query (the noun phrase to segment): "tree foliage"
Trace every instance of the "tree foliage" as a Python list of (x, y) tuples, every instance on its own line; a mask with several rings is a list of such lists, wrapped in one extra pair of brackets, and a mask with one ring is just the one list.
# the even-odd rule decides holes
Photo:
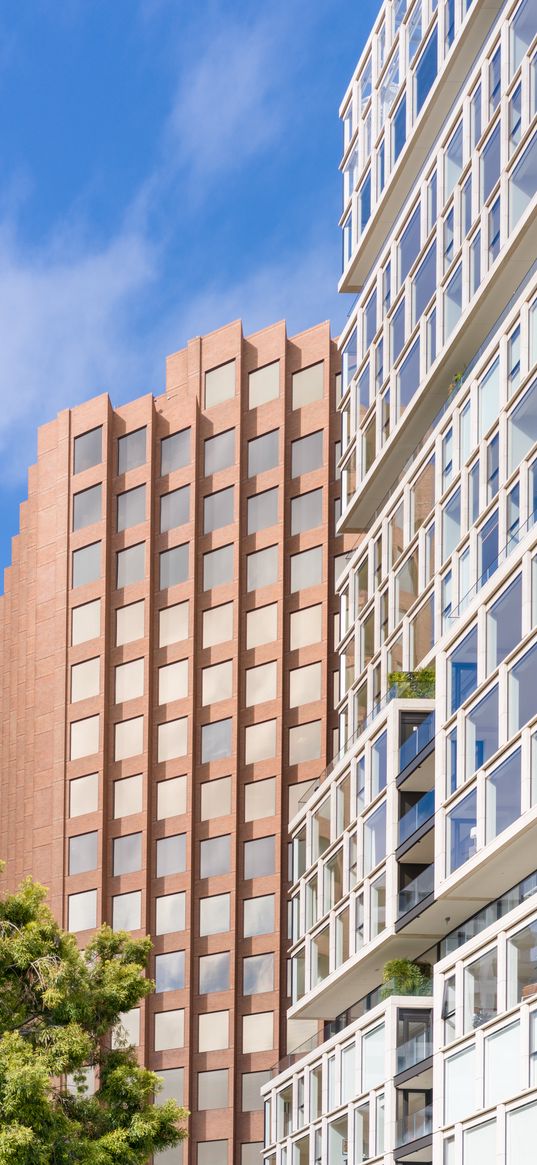
[[(74, 937), (62, 931), (45, 902), (46, 890), (28, 878), (17, 893), (0, 898), (0, 1165), (144, 1165), (153, 1153), (176, 1144), (187, 1135), (180, 1123), (189, 1115), (171, 1099), (160, 1105), (152, 1103), (162, 1084), (156, 1075), (139, 1065), (132, 1047), (112, 1047), (111, 1034), (121, 1014), (137, 1006), (155, 987), (145, 974), (151, 944), (149, 939), (133, 940), (129, 935), (103, 926), (81, 954)], [(95, 1068), (95, 1093), (85, 1087), (87, 1065)]]

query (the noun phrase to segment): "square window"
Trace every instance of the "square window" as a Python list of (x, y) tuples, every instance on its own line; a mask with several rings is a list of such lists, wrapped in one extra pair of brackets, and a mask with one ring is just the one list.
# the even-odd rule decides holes
[(142, 542), (133, 546), (117, 552), (117, 588), (120, 589), (126, 586), (143, 581), (145, 577), (145, 543)]
[(134, 1047), (139, 1046), (140, 1040), (140, 1008), (135, 1008), (125, 1012), (120, 1013), (118, 1019), (118, 1023), (112, 1031), (112, 1048), (119, 1048), (123, 1047), (127, 1044)]
[(230, 954), (226, 951), (199, 957), (199, 995), (229, 990), (230, 981)]
[(177, 469), (183, 468), (189, 464), (190, 460), (190, 427), (173, 434), (161, 439), (161, 475), (165, 476)]
[(322, 524), (322, 488), (297, 496), (291, 500), (291, 534), (298, 534), (310, 530)]
[(184, 1010), (178, 1009), (154, 1013), (154, 1051), (160, 1051), (184, 1047)]
[(276, 524), (278, 520), (278, 486), (249, 497), (247, 503), (247, 533), (251, 534), (260, 531)]
[(251, 477), (279, 466), (279, 430), (276, 429), (248, 441), (248, 476)]
[(266, 701), (275, 699), (277, 687), (277, 663), (274, 661), (246, 669), (246, 706), (250, 707)]
[(99, 484), (78, 493), (74, 495), (73, 502), (73, 530), (76, 531), (85, 527), (93, 524), (101, 520), (102, 512), (102, 486), (99, 482)]
[[(156, 1093), (154, 1101), (155, 1105), (162, 1105), (169, 1099), (174, 1099), (182, 1107), (184, 1099), (184, 1068), (179, 1068), (163, 1069), (159, 1068), (158, 1074), (161, 1081), (162, 1086), (160, 1091)], [(179, 1165), (179, 1158), (172, 1164)], [(176, 1155), (178, 1151), (175, 1149), (171, 1151)]]
[(229, 835), (221, 835), (200, 842), (200, 878), (205, 878), (223, 875), (230, 872), (231, 850)]
[[(224, 1109), (228, 1107), (228, 1069), (215, 1070), (198, 1072), (198, 1111), (218, 1109)], [(210, 1161), (215, 1160), (211, 1154)]]
[(262, 1155), (264, 1146), (263, 1142), (241, 1143), (241, 1161), (240, 1165), (257, 1165)]
[(245, 787), (245, 807), (244, 818), (246, 822), (274, 816), (276, 809), (276, 777), (271, 777), (264, 780), (248, 783)]
[(214, 587), (233, 582), (234, 558), (234, 546), (230, 544), (205, 553), (203, 557), (203, 589), (208, 590)]
[(69, 895), (68, 900), (68, 931), (75, 932), (87, 930), (95, 928), (97, 924), (97, 889), (91, 890)]
[(314, 471), (322, 467), (323, 463), (323, 431), (317, 431), (292, 442), (291, 451), (292, 470), (291, 474), (294, 479), (303, 474)]
[(219, 779), (205, 782), (201, 786), (201, 820), (210, 820), (222, 816), (230, 815), (231, 809), (231, 776), (226, 776)]
[(305, 588), (320, 585), (322, 581), (322, 566), (323, 554), (322, 547), (318, 546), (291, 556), (291, 594)]
[(71, 761), (95, 754), (99, 751), (99, 715), (95, 715), (78, 721), (72, 722), (70, 728), (70, 759)]
[(160, 532), (165, 533), (172, 529), (185, 524), (189, 521), (190, 513), (190, 487), (188, 485), (161, 496), (160, 501)]
[(116, 614), (116, 646), (124, 645), (135, 641), (144, 637), (144, 600), (139, 601), (117, 609)]
[(280, 368), (279, 361), (274, 362), (249, 373), (249, 408), (252, 409), (279, 397), (280, 375)]
[(232, 486), (208, 495), (204, 498), (204, 532), (205, 534), (224, 527), (233, 523), (234, 513), (234, 487)]
[(145, 484), (118, 495), (117, 500), (117, 531), (119, 532), (132, 527), (145, 521), (146, 509), (146, 489)]
[(278, 577), (278, 546), (274, 545), (247, 555), (247, 588), (249, 592), (265, 586), (274, 584)]
[(99, 695), (100, 689), (100, 658), (98, 657), (71, 666), (71, 702), (73, 703)]
[(232, 719), (228, 718), (211, 723), (203, 725), (201, 729), (201, 763), (207, 763), (211, 761), (229, 757), (232, 750)]
[(114, 896), (112, 900), (112, 926), (115, 931), (122, 930), (128, 931), (141, 929), (141, 890)]
[(296, 650), (302, 647), (321, 642), (322, 638), (322, 604), (318, 604), (290, 613), (290, 650)]
[(210, 476), (214, 473), (233, 466), (235, 462), (235, 429), (230, 429), (205, 440), (204, 445), (204, 471), (206, 476)]
[(183, 989), (185, 985), (185, 950), (180, 950), (161, 954), (155, 956), (155, 989), (157, 993)]
[(249, 841), (244, 843), (244, 878), (248, 880), (256, 877), (269, 876), (275, 874), (275, 836), (270, 836)]
[(264, 1071), (242, 1073), (242, 1112), (263, 1111), (263, 1100), (261, 1096), (261, 1089), (271, 1080), (271, 1071)]
[(203, 647), (206, 648), (233, 640), (233, 603), (229, 602), (209, 609), (203, 612)]
[(76, 588), (98, 580), (100, 576), (101, 548), (101, 542), (99, 541), (74, 551), (72, 555), (72, 587)]
[(324, 393), (324, 362), (320, 362), (293, 374), (292, 381), (292, 408), (297, 409), (315, 401), (322, 400)]
[(184, 544), (159, 553), (160, 571), (160, 588), (165, 589), (188, 581), (189, 559), (189, 548), (188, 544)]
[(247, 612), (246, 619), (246, 628), (247, 648), (249, 649), (276, 641), (278, 636), (278, 606), (276, 602)]
[(213, 665), (202, 669), (202, 706), (206, 706), (219, 701), (231, 698), (233, 685), (233, 664), (230, 660), (222, 663)]
[(155, 933), (159, 935), (178, 932), (185, 930), (186, 916), (186, 896), (184, 892), (174, 893), (175, 894), (164, 895), (156, 898), (156, 920)]
[(315, 721), (289, 729), (289, 764), (291, 765), (319, 759), (321, 755), (321, 721)]
[(146, 427), (143, 427), (118, 439), (118, 474), (121, 475), (130, 470), (146, 464)]
[(232, 360), (216, 368), (206, 371), (205, 376), (205, 408), (209, 409), (234, 397), (236, 378), (235, 360)]
[(188, 717), (184, 717), (158, 725), (157, 731), (158, 737), (157, 759), (159, 763), (186, 756), (188, 752)]
[(209, 1140), (211, 1141), (199, 1142), (197, 1148), (197, 1165), (227, 1165), (228, 1157), (228, 1144), (227, 1140)]
[(188, 660), (184, 659), (158, 668), (158, 699), (159, 705), (186, 698), (188, 694)]
[(269, 953), (243, 958), (243, 993), (246, 996), (274, 991), (274, 953)]
[(230, 893), (214, 895), (200, 899), (200, 912), (199, 935), (204, 936), (220, 933), (224, 933), (230, 931)]
[(98, 831), (91, 832), (75, 836), (69, 838), (69, 875), (74, 875), (97, 869), (98, 849)]
[(100, 634), (100, 620), (101, 600), (97, 599), (72, 609), (71, 636), (71, 642), (72, 646), (97, 638)]
[(203, 1052), (228, 1049), (229, 1040), (229, 1012), (225, 1010), (201, 1014), (198, 1018), (199, 1022), (198, 1051)]
[(89, 775), (73, 779), (69, 783), (69, 816), (72, 818), (85, 814), (97, 811), (98, 807), (98, 798), (99, 780), (97, 772)]
[(305, 704), (321, 700), (322, 678), (322, 664), (318, 662), (291, 670), (289, 688), (290, 693), (289, 704), (291, 708), (299, 707)]
[(143, 795), (143, 778), (141, 773), (133, 776), (114, 781), (114, 818), (117, 819), (121, 817), (131, 815), (142, 811)]
[(184, 814), (187, 808), (187, 776), (177, 776), (157, 783), (157, 820), (163, 820), (167, 818)]
[(102, 462), (102, 425), (74, 438), (74, 466), (73, 473), (77, 474), (95, 466)]
[(142, 867), (142, 833), (134, 833), (113, 839), (113, 876), (140, 871)]
[(189, 627), (189, 605), (188, 600), (159, 610), (159, 646), (162, 648), (188, 639)]
[(274, 1042), (274, 1036), (273, 1031), (274, 1025), (273, 1012), (260, 1012), (250, 1015), (243, 1015), (243, 1025), (242, 1048), (243, 1054), (272, 1050)]
[(117, 761), (140, 755), (143, 751), (143, 715), (115, 724), (115, 744), (114, 759)]
[(245, 763), (250, 764), (261, 761), (274, 758), (276, 754), (276, 720), (269, 720), (246, 727), (245, 732)]
[(143, 696), (144, 690), (144, 660), (141, 658), (115, 667), (115, 702), (120, 703)]
[(169, 837), (158, 839), (156, 843), (156, 876), (161, 877), (186, 872), (186, 834), (178, 834)]
[(245, 939), (253, 936), (273, 933), (275, 929), (275, 918), (274, 895), (270, 894), (249, 898), (244, 901), (244, 923), (243, 932)]

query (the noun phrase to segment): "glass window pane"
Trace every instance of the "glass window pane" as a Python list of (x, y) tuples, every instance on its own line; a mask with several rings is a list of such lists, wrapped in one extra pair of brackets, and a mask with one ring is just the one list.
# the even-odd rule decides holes
[(222, 835), (200, 842), (200, 877), (205, 878), (217, 876), (228, 873), (230, 869), (230, 835)]
[(73, 471), (75, 475), (101, 463), (102, 459), (102, 427), (100, 426), (89, 431), (74, 438), (74, 466)]
[(303, 437), (292, 442), (291, 449), (292, 466), (291, 473), (293, 478), (305, 473), (315, 471), (323, 466), (323, 432), (319, 431)]
[(322, 637), (322, 605), (320, 604), (291, 613), (290, 618), (290, 649), (295, 650), (299, 648), (320, 642)]
[(278, 573), (278, 546), (271, 546), (247, 556), (247, 590), (251, 591), (272, 584), (277, 581)]
[(475, 626), (469, 633), (458, 645), (448, 658), (449, 678), (451, 696), (450, 703), (451, 713), (455, 712), (477, 686), (477, 629)]
[(518, 1093), (524, 1085), (522, 1079), (522, 1052), (519, 1022), (515, 1022), (487, 1037), (485, 1041), (485, 1105), (494, 1105)]
[(73, 530), (75, 531), (100, 521), (102, 514), (102, 486), (99, 484), (74, 495), (73, 502)]
[(228, 545), (203, 554), (203, 589), (208, 590), (220, 585), (224, 585), (233, 581), (234, 559), (234, 545)]
[(318, 662), (300, 668), (292, 669), (289, 674), (289, 706), (292, 708), (320, 700), (322, 688), (322, 664)]
[(189, 548), (188, 544), (184, 544), (159, 553), (160, 581), (160, 588), (165, 589), (186, 582), (188, 578), (189, 560)]
[(381, 1083), (386, 1079), (385, 1057), (385, 1030), (383, 1024), (365, 1033), (362, 1040), (362, 1090), (367, 1090)]
[(451, 1124), (465, 1117), (475, 1110), (476, 1060), (475, 1046), (471, 1046), (445, 1060), (445, 1123)]
[(215, 368), (205, 372), (205, 408), (209, 409), (225, 401), (233, 398), (235, 394), (235, 384), (236, 380), (235, 359)]
[(449, 862), (449, 872), (453, 872), (466, 862), (475, 854), (477, 847), (477, 794), (475, 790), (455, 806), (447, 815)]
[(201, 820), (210, 820), (217, 817), (228, 815), (231, 811), (231, 777), (227, 776), (214, 780), (203, 782), (201, 786)]
[(213, 723), (203, 725), (201, 731), (201, 762), (206, 763), (210, 761), (230, 756), (232, 744), (232, 718), (227, 718)]
[(233, 638), (233, 603), (231, 602), (203, 611), (203, 648), (211, 647), (229, 641)]
[(159, 877), (184, 872), (186, 868), (186, 834), (180, 834), (158, 839), (156, 843), (156, 876)]
[(190, 486), (185, 486), (160, 497), (160, 532), (163, 533), (188, 522), (190, 514)]
[(207, 477), (214, 473), (234, 465), (235, 461), (235, 429), (230, 429), (205, 440), (204, 445), (204, 472)]
[(185, 930), (186, 914), (186, 896), (184, 892), (165, 895), (156, 898), (156, 928), (154, 932), (158, 935), (178, 932)]
[(68, 900), (68, 929), (71, 933), (95, 928), (97, 924), (97, 889), (91, 889), (91, 890), (69, 895)]
[(143, 581), (145, 574), (145, 543), (142, 542), (136, 545), (117, 552), (117, 570), (116, 583), (118, 590), (128, 585)]
[(189, 464), (190, 460), (190, 427), (161, 439), (161, 475), (165, 476), (177, 469), (183, 468)]
[(289, 764), (293, 765), (319, 759), (321, 755), (321, 721), (315, 721), (299, 725), (289, 729)]
[(436, 25), (417, 63), (415, 71), (415, 94), (416, 116), (419, 114), (437, 75), (438, 63), (438, 32)]
[(187, 809), (187, 776), (178, 776), (157, 783), (157, 820), (163, 820), (170, 817), (184, 814)]
[(246, 619), (246, 645), (248, 649), (276, 641), (278, 634), (278, 604), (274, 603), (247, 612)]
[(204, 533), (208, 533), (221, 528), (232, 523), (234, 515), (234, 487), (231, 486), (227, 488), (206, 496), (204, 499)]
[(498, 748), (499, 714), (498, 687), (496, 686), (468, 712), (466, 720), (466, 742), (467, 752), (466, 775), (467, 780), (478, 769), (482, 767)]
[(113, 849), (113, 876), (139, 871), (142, 864), (142, 835), (140, 832), (113, 839), (112, 847)]
[(244, 916), (244, 926), (243, 933), (245, 938), (253, 937), (257, 935), (274, 933), (275, 925), (275, 916), (274, 895), (270, 894), (246, 899), (243, 904)]
[(508, 473), (511, 474), (514, 470), (527, 455), (537, 440), (537, 381), (535, 381), (508, 417)]
[(521, 753), (518, 749), (492, 772), (488, 775), (486, 785), (487, 841), (491, 840), (507, 828), (521, 816)]
[(199, 994), (205, 994), (228, 990), (230, 983), (230, 955), (228, 951), (199, 957)]
[(402, 234), (398, 244), (399, 268), (399, 287), (404, 282), (409, 271), (416, 259), (420, 249), (420, 206), (418, 204), (412, 214), (407, 225)]
[(83, 834), (69, 838), (69, 875), (73, 875), (96, 869), (97, 865), (98, 851), (98, 831)]
[[(218, 1109), (224, 1109), (228, 1107), (228, 1068), (198, 1072), (198, 1111)], [(206, 1161), (212, 1165), (218, 1159), (212, 1152)], [(223, 1161), (227, 1162), (227, 1141), (226, 1143), (226, 1151)], [(200, 1159), (198, 1154), (198, 1165), (200, 1165)]]
[(269, 953), (243, 958), (243, 993), (246, 996), (274, 991), (274, 953)]
[(95, 715), (78, 721), (72, 722), (70, 728), (70, 760), (74, 760), (95, 754), (99, 751), (99, 715)]
[(278, 398), (279, 394), (280, 369), (279, 360), (254, 371), (249, 374), (249, 408), (253, 408)]
[(229, 699), (232, 695), (233, 685), (233, 664), (231, 660), (222, 663), (213, 665), (202, 669), (202, 706), (206, 706), (221, 700)]
[(273, 835), (244, 843), (244, 879), (251, 879), (257, 877), (273, 875), (275, 871), (275, 839)]
[(272, 777), (249, 783), (245, 787), (245, 803), (244, 818), (246, 822), (274, 816), (276, 809), (276, 778)]
[(146, 508), (145, 499), (146, 492), (145, 485), (143, 485), (118, 495), (117, 500), (117, 530), (119, 532), (145, 521), (145, 512)]
[(141, 928), (141, 890), (114, 896), (112, 900), (112, 926), (115, 931), (122, 930), (137, 930)]
[(88, 584), (99, 579), (100, 574), (101, 544), (100, 541), (73, 551), (72, 560), (72, 584), (73, 588)]
[(245, 732), (245, 764), (251, 764), (260, 761), (271, 759), (276, 755), (276, 720), (269, 720), (246, 727)]
[(132, 776), (114, 781), (114, 819), (141, 812), (143, 805), (143, 778), (141, 774)]
[(115, 744), (114, 759), (117, 761), (140, 755), (143, 751), (143, 715), (115, 724)]
[(498, 968), (496, 947), (467, 966), (464, 971), (464, 1031), (475, 1029), (493, 1018), (497, 1013), (497, 980)]
[(322, 581), (322, 547), (318, 546), (291, 556), (291, 593), (313, 586), (319, 585)]
[(506, 1165), (533, 1165), (535, 1153), (535, 1144), (537, 1136), (537, 1103), (535, 1102), (514, 1109), (506, 1114), (507, 1130), (507, 1150)]
[(199, 932), (201, 936), (226, 932), (230, 930), (230, 893), (215, 895), (200, 899), (200, 923)]
[(121, 646), (144, 637), (144, 599), (117, 609), (116, 614), (116, 646)]
[(121, 703), (142, 696), (144, 691), (144, 658), (116, 666), (115, 671), (115, 703)]
[(487, 667), (489, 671), (497, 666), (515, 647), (519, 643), (522, 636), (522, 580), (520, 574), (488, 611), (487, 618)]
[(513, 734), (537, 713), (537, 643), (513, 666), (509, 678), (509, 735)]
[(130, 470), (145, 464), (146, 458), (146, 428), (143, 427), (118, 439), (118, 474), (122, 474)]
[(252, 496), (248, 498), (247, 507), (247, 530), (249, 534), (257, 532), (276, 524), (278, 519), (278, 487), (274, 488)]
[(509, 181), (509, 230), (513, 231), (525, 211), (534, 197), (535, 189), (535, 177), (537, 169), (537, 134), (535, 134), (526, 148), (512, 172)]
[(269, 471), (277, 466), (279, 462), (279, 430), (274, 430), (248, 441), (248, 476), (251, 477), (263, 472)]
[(74, 703), (98, 695), (100, 688), (100, 658), (98, 657), (71, 666), (71, 702)]
[(322, 519), (322, 501), (323, 489), (319, 488), (291, 499), (291, 535), (301, 533), (321, 525)]
[(292, 379), (292, 408), (296, 409), (322, 399), (324, 394), (324, 362), (320, 362), (293, 374)]
[(88, 813), (95, 812), (98, 808), (98, 802), (99, 780), (97, 772), (81, 777), (72, 779), (69, 783), (69, 816), (72, 818)]

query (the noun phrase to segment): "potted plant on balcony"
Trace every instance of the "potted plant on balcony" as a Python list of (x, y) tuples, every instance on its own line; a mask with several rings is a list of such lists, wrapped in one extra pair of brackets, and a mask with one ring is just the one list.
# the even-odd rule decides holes
[(392, 959), (385, 964), (383, 971), (383, 986), (381, 990), (381, 997), (385, 999), (393, 995), (423, 996), (431, 994), (431, 969), (429, 965), (406, 959)]
[(432, 698), (435, 694), (435, 668), (423, 668), (410, 672), (401, 672), (395, 671), (388, 674), (388, 688), (396, 687), (396, 694), (398, 698)]

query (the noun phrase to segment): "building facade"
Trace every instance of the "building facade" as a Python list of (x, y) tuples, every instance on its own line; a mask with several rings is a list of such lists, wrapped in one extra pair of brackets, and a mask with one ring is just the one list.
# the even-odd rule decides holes
[[(84, 944), (101, 921), (154, 939), (149, 973), (156, 979), (156, 993), (122, 1022), (144, 1061), (164, 1078), (165, 1089), (192, 1111), (183, 1159), (197, 1165), (254, 1165), (264, 1143), (261, 1086), (286, 1048), (286, 996), (280, 943), (286, 908), (286, 823), (332, 756), (334, 720), (335, 560), (345, 541), (334, 533), (340, 508), (337, 464), (340, 418), (335, 404), (339, 357), (328, 323), (288, 339), (284, 323), (245, 338), (238, 323), (195, 340), (167, 360), (166, 393), (113, 409), (106, 394), (63, 413), (43, 428), (0, 605), (2, 647), (1, 854), (8, 861), (4, 881), (13, 889), (27, 873), (47, 884), (55, 915)], [(304, 1023), (289, 1025), (290, 1040), (304, 1039)], [(177, 1165), (182, 1153), (174, 1149), (161, 1157)]]
[(318, 1034), (278, 1064), (266, 1088), (265, 1165), (340, 1165), (344, 1162), (418, 1162), (435, 1165), (530, 1165), (537, 1157), (537, 239), (536, 10), (529, 2), (386, 0), (341, 106), (344, 134), (343, 290), (358, 293), (342, 339), (342, 516), (338, 529), (357, 538), (336, 584), (340, 599), (339, 752), (335, 765), (290, 823), (289, 967), (290, 1017), (318, 1020)]

